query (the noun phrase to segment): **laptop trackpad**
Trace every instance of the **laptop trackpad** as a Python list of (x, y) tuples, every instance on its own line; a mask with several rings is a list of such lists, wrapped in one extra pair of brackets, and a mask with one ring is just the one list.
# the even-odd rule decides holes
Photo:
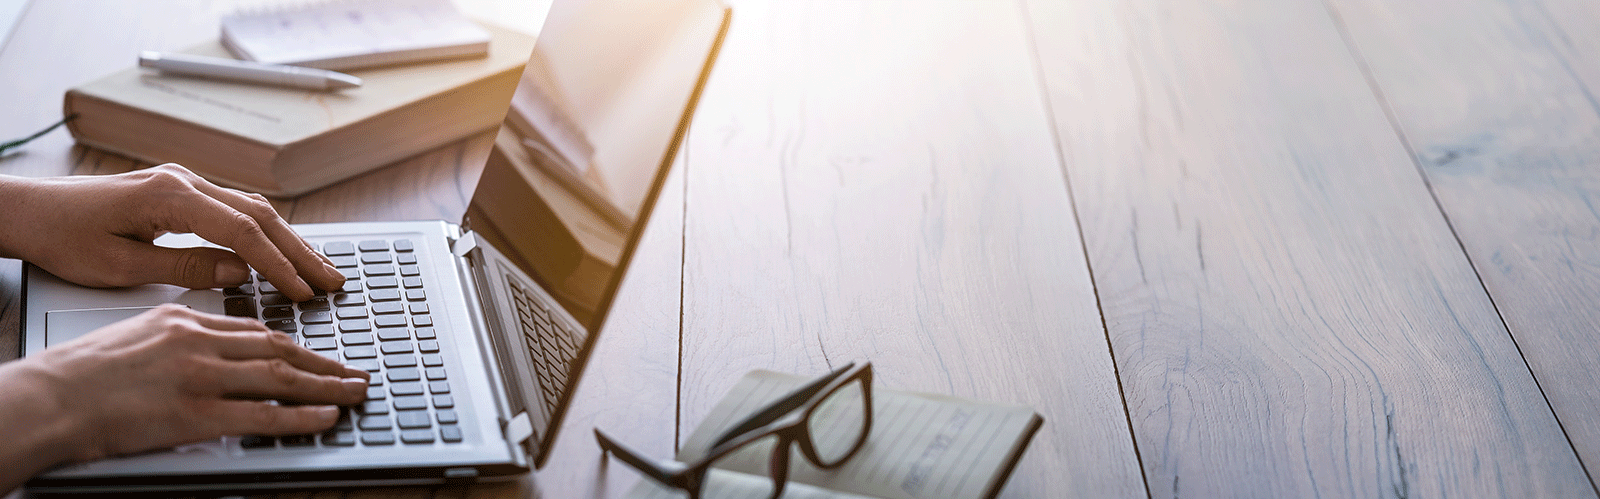
[(57, 345), (71, 340), (102, 327), (137, 315), (156, 307), (122, 307), (112, 308), (57, 310), (47, 312), (46, 329), (46, 347)]

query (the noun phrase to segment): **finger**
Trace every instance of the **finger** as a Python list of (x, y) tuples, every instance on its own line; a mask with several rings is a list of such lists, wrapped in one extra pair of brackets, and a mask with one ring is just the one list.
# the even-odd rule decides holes
[(211, 411), (214, 415), (214, 422), (219, 425), (219, 433), (225, 435), (285, 435), (315, 433), (328, 429), (338, 421), (340, 408), (331, 405), (311, 406), (282, 406), (263, 401), (235, 400), (217, 400)]
[(241, 257), (283, 292), (287, 296), (296, 301), (303, 301), (311, 298), (313, 294), (311, 287), (299, 277), (294, 266), (279, 250), (266, 235), (255, 219), (209, 196), (196, 195), (193, 203), (185, 203), (183, 210), (168, 214), (166, 224), (183, 231), (192, 232), (211, 242), (233, 249)]
[(129, 255), (128, 261), (134, 262), (121, 270), (124, 275), (120, 282), (129, 285), (153, 283), (164, 283), (196, 289), (235, 286), (249, 281), (249, 269), (241, 258), (232, 252), (220, 249), (203, 247), (178, 249), (161, 247), (144, 242), (121, 238), (108, 238), (109, 243), (120, 246), (117, 250)]
[(212, 340), (216, 353), (224, 358), (238, 360), (261, 359), (282, 359), (294, 367), (310, 373), (348, 378), (371, 379), (367, 371), (347, 366), (297, 345), (291, 336), (277, 332), (261, 331), (218, 334)]
[(232, 208), (253, 218), (265, 234), (278, 248), (307, 282), (323, 290), (333, 290), (341, 287), (346, 278), (332, 264), (316, 251), (283, 220), (264, 197), (215, 185), (191, 173), (192, 183), (196, 189)]
[[(261, 321), (253, 318), (239, 317), (208, 313), (188, 308), (184, 308), (195, 322), (202, 327), (223, 332), (270, 332)], [(273, 333), (284, 337), (281, 333)]]
[(367, 380), (359, 378), (349, 378), (311, 373), (300, 369), (281, 358), (226, 361), (216, 366), (219, 396), (278, 399), (318, 404), (352, 405), (364, 400), (368, 384)]

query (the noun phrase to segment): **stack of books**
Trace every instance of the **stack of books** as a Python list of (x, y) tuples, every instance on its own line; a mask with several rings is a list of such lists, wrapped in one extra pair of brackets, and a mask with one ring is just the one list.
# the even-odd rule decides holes
[[(534, 37), (508, 29), (466, 21), (443, 0), (406, 0), (397, 2), (329, 2), (298, 10), (250, 13), (224, 19), (221, 39), (182, 51), (191, 54), (293, 63), (347, 71), (363, 80), (362, 87), (337, 91), (314, 91), (166, 74), (132, 67), (67, 91), (64, 113), (78, 116), (68, 125), (77, 142), (151, 163), (177, 162), (217, 183), (273, 196), (295, 196), (398, 161), (499, 126), (534, 45)], [(334, 24), (360, 19), (361, 26)], [(365, 10), (365, 16), (341, 10)], [(310, 17), (330, 22), (309, 23)]]

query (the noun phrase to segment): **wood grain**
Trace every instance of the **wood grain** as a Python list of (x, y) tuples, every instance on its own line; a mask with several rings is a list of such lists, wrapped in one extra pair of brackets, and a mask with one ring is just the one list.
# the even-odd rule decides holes
[(680, 435), (686, 436), (739, 377), (755, 367), (814, 375), (852, 359), (871, 360), (882, 386), (1033, 405), (1046, 420), (1003, 494), (1009, 497), (1143, 497), (1143, 489), (1044, 107), (1016, 5), (973, 1), (923, 2), (735, 1), (733, 27), (698, 112), (688, 147), (688, 204), (685, 225), (684, 316)]
[(1026, 2), (1092, 266), (1149, 486), (1154, 497), (1592, 497), (1595, 493), (1522, 360), (1322, 4), (1314, 1), (1052, 2)]
[(1444, 11), (1410, 3), (1341, 0), (1330, 2), (1401, 130), (1413, 159), (1423, 172), (1575, 448), (1591, 471), (1600, 461), (1600, 391), (1600, 365), (1594, 361), (1599, 348), (1600, 252), (1600, 104), (1593, 90), (1600, 84), (1600, 30), (1595, 27), (1600, 7), (1592, 2), (1538, 1), (1529, 2), (1463, 1)]

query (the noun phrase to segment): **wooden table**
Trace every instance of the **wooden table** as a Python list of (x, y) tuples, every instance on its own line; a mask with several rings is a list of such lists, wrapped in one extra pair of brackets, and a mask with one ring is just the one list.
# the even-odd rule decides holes
[[(739, 375), (756, 367), (815, 374), (846, 359), (871, 359), (884, 386), (1033, 405), (1046, 421), (1002, 495), (1009, 497), (1595, 497), (1586, 464), (1600, 459), (1600, 121), (1600, 4), (1589, 0), (1018, 0), (736, 0), (733, 27), (692, 129), (548, 467), (529, 480), (493, 487), (358, 491), (419, 496), (538, 493), (551, 497), (615, 497), (638, 478), (627, 467), (602, 463), (587, 430), (602, 426), (647, 452), (669, 455)], [(132, 63), (132, 49), (170, 49), (208, 39), (231, 2), (35, 0), (0, 54), (0, 137), (22, 136), (57, 119), (63, 89)], [(277, 206), (293, 222), (460, 217), (490, 138), (474, 138)], [(59, 132), (0, 161), (3, 175), (110, 174), (143, 165), (76, 147)], [(15, 356), (19, 266), (0, 265), (0, 354)], [(537, 22), (537, 5), (481, 0), (468, 9)]]

